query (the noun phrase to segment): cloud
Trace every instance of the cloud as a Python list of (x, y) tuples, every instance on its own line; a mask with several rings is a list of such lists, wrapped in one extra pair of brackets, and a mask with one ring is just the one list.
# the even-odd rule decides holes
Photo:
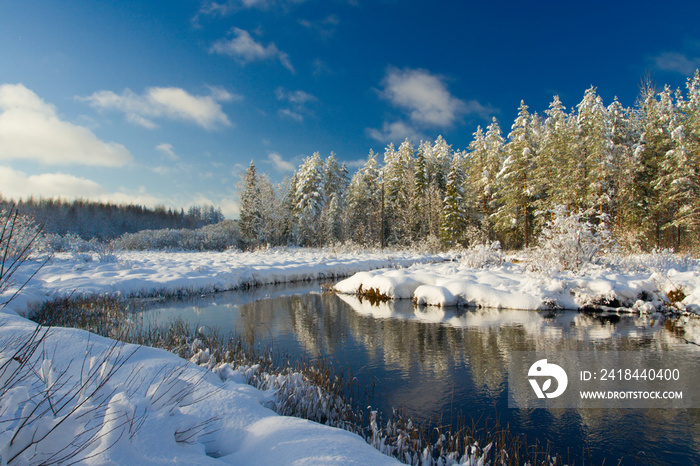
[(221, 88), (210, 88), (211, 94), (207, 96), (195, 96), (180, 88), (172, 87), (153, 87), (146, 90), (143, 95), (137, 95), (129, 89), (124, 90), (121, 95), (108, 90), (95, 92), (91, 96), (79, 98), (90, 103), (93, 107), (102, 109), (117, 110), (124, 112), (128, 121), (150, 129), (156, 128), (157, 124), (151, 120), (154, 118), (165, 118), (173, 120), (180, 120), (194, 123), (205, 129), (210, 130), (222, 126), (230, 126), (231, 122), (222, 110), (220, 103), (232, 100), (240, 97), (229, 93)]
[(322, 38), (329, 38), (334, 34), (337, 27), (340, 23), (339, 18), (335, 15), (329, 15), (324, 19), (319, 21), (301, 20), (298, 21), (300, 25), (311, 31), (318, 33)]
[(0, 160), (20, 159), (37, 161), (48, 164), (63, 165), (73, 164), (99, 166), (122, 166), (134, 160), (131, 154), (122, 144), (101, 141), (87, 128), (64, 121), (59, 118), (54, 106), (45, 102), (32, 91), (21, 84), (5, 84), (0, 86)]
[(200, 14), (215, 15), (225, 16), (243, 9), (248, 9), (255, 8), (264, 10), (266, 9), (294, 4), (302, 3), (306, 0), (229, 0), (224, 2), (208, 1), (203, 4), (199, 11)]
[(131, 194), (124, 192), (117, 192), (109, 193), (99, 184), (93, 180), (62, 173), (46, 173), (35, 175), (29, 175), (5, 166), (0, 166), (0, 185), (4, 196), (17, 199), (35, 196), (50, 198), (60, 197), (64, 199), (72, 199), (79, 198), (105, 202), (124, 203), (150, 206), (165, 205), (167, 201), (157, 197), (146, 194), (145, 187), (137, 194)]
[(275, 60), (279, 60), (281, 64), (294, 74), (295, 71), (287, 54), (279, 50), (275, 44), (271, 43), (265, 46), (258, 42), (246, 31), (235, 27), (232, 31), (235, 36), (231, 39), (220, 39), (213, 44), (210, 49), (210, 53), (214, 53), (233, 57), (245, 64), (255, 61)]
[(477, 100), (463, 101), (452, 95), (447, 88), (442, 77), (421, 69), (401, 69), (389, 67), (382, 81), (381, 97), (403, 112), (403, 118), (396, 118), (392, 121), (385, 121), (380, 129), (368, 128), (365, 134), (374, 139), (384, 142), (398, 141), (408, 138), (414, 140), (420, 139), (424, 131), (430, 129), (448, 129), (462, 120), (465, 115), (475, 115), (488, 121), (497, 110), (492, 107), (482, 105)]
[(282, 156), (277, 153), (272, 152), (268, 154), (268, 162), (266, 163), (271, 163), (276, 170), (284, 172), (286, 171), (291, 172), (295, 171), (295, 166), (291, 163), (283, 159)]
[(282, 117), (290, 119), (295, 121), (299, 123), (303, 123), (304, 119), (304, 116), (297, 112), (291, 110), (287, 108), (283, 108), (283, 109), (278, 110), (278, 114)]
[(366, 130), (368, 136), (380, 142), (404, 141), (407, 138), (414, 141), (424, 139), (423, 135), (419, 133), (411, 126), (402, 121), (397, 121), (395, 122), (384, 122), (381, 130), (370, 128)]
[(304, 121), (304, 115), (311, 115), (312, 111), (306, 105), (318, 100), (316, 97), (301, 90), (293, 91), (286, 91), (283, 87), (278, 87), (276, 91), (276, 96), (279, 101), (289, 104), (289, 107), (280, 109), (278, 115), (292, 119), (300, 123)]
[(424, 70), (416, 69), (407, 69), (401, 70), (394, 68), (390, 68), (383, 80), (384, 90), (382, 95), (394, 105), (407, 111), (410, 118), (413, 122), (426, 125), (442, 127), (453, 125), (466, 111), (465, 103), (450, 94), (441, 78)]
[(163, 154), (164, 154), (167, 160), (174, 162), (179, 160), (179, 158), (175, 152), (173, 146), (167, 143), (163, 143), (156, 146), (156, 149)]
[(685, 54), (677, 52), (664, 52), (651, 58), (651, 60), (657, 69), (665, 71), (677, 72), (685, 76), (692, 76), (695, 70), (700, 68), (700, 57), (690, 57)]

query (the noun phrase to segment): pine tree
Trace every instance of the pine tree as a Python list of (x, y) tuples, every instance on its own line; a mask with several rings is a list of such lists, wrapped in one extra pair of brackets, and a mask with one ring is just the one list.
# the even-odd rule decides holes
[(597, 94), (595, 87), (591, 87), (585, 92), (583, 100), (578, 104), (577, 133), (577, 148), (579, 160), (576, 172), (578, 180), (577, 187), (577, 210), (597, 215), (608, 214), (610, 210), (611, 194), (614, 190), (612, 175), (612, 169), (613, 165), (612, 154), (613, 143), (607, 111), (603, 104), (602, 100)]
[(497, 119), (493, 118), (492, 122), (488, 127), (485, 136), (480, 126), (474, 134), (474, 139), (469, 147), (470, 153), (465, 157), (467, 172), (465, 183), (469, 199), (465, 200), (472, 210), (486, 239), (490, 242), (495, 239), (492, 216), (497, 207), (497, 193), (496, 188), (497, 176), (503, 163), (504, 141)]
[(447, 247), (451, 247), (464, 240), (465, 228), (467, 224), (467, 218), (464, 194), (464, 181), (465, 177), (461, 155), (455, 155), (452, 162), (446, 181), (446, 193), (443, 202), (440, 230), (440, 239), (443, 245)]
[[(257, 170), (252, 160), (249, 166), (244, 173), (242, 178), (240, 188), (240, 215), (239, 228), (242, 240), (249, 246), (257, 246), (262, 229), (262, 204), (260, 188), (258, 182)], [(190, 215), (194, 214), (194, 206), (190, 210)]]
[(352, 178), (348, 190), (348, 224), (353, 240), (360, 244), (379, 244), (382, 240), (382, 212), (381, 208), (382, 186), (381, 171), (378, 164), (376, 155), (371, 149), (366, 163)]
[(325, 162), (325, 198), (327, 200), (322, 213), (322, 229), (321, 236), (323, 244), (331, 244), (345, 239), (345, 231), (342, 212), (345, 210), (346, 194), (349, 183), (348, 172), (345, 164), (340, 165), (335, 155), (332, 151), (330, 155)]
[(627, 237), (633, 238), (639, 230), (639, 203), (636, 196), (638, 192), (635, 182), (639, 177), (638, 172), (641, 166), (635, 153), (640, 141), (640, 134), (634, 121), (631, 109), (623, 107), (617, 98), (607, 108), (610, 121), (610, 129), (612, 136), (612, 146), (613, 161), (612, 174), (616, 191), (610, 208), (611, 220), (614, 229)]
[(498, 175), (499, 208), (495, 216), (500, 231), (505, 234), (513, 236), (513, 245), (521, 245), (528, 248), (531, 244), (533, 213), (533, 202), (536, 197), (533, 188), (534, 183), (532, 179), (537, 155), (537, 120), (528, 111), (528, 107), (522, 100), (519, 109), (519, 114), (514, 123), (505, 148), (506, 158)]
[(387, 224), (387, 237), (390, 244), (408, 245), (412, 243), (418, 221), (413, 203), (415, 184), (415, 166), (414, 149), (410, 140), (406, 139), (396, 151), (391, 143), (384, 152), (384, 166), (382, 170), (382, 176), (385, 186), (385, 217)]
[(295, 202), (294, 211), (298, 228), (298, 240), (300, 245), (307, 246), (316, 246), (320, 244), (319, 232), (320, 218), (326, 203), (325, 192), (325, 175), (324, 164), (318, 152), (311, 156), (307, 157), (299, 169), (295, 189)]

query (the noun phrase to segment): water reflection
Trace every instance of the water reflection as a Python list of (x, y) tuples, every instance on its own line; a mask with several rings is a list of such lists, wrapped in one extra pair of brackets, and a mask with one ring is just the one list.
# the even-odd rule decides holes
[(507, 409), (507, 379), (510, 352), (543, 350), (582, 351), (605, 349), (648, 351), (680, 351), (694, 354), (700, 363), (700, 347), (688, 344), (685, 340), (700, 341), (700, 322), (694, 320), (672, 322), (656, 316), (586, 314), (575, 312), (533, 312), (512, 310), (416, 308), (409, 302), (383, 303), (375, 307), (354, 297), (320, 293), (318, 285), (302, 288), (255, 290), (262, 299), (246, 300), (240, 295), (223, 294), (189, 303), (168, 303), (148, 312), (151, 320), (164, 320), (170, 316), (180, 316), (195, 323), (241, 334), (250, 342), (270, 344), (282, 351), (313, 358), (323, 355), (341, 367), (347, 367), (373, 393), (368, 400), (374, 407), (402, 406), (417, 419), (428, 422), (437, 419), (448, 421), (460, 411), (468, 417), (498, 416), (501, 423), (527, 435), (530, 442), (553, 443), (564, 459), (600, 463), (605, 457), (606, 463), (639, 464), (696, 464), (700, 461), (700, 410)]

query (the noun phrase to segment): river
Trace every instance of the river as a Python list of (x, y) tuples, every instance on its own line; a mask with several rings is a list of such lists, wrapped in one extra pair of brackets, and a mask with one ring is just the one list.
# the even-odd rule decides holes
[[(585, 464), (691, 464), (700, 464), (700, 409), (612, 409), (592, 408), (574, 409), (510, 408), (508, 396), (508, 375), (510, 354), (523, 351), (616, 351), (659, 352), (695, 361), (700, 368), (700, 346), (693, 344), (700, 336), (700, 319), (676, 321), (650, 316), (607, 314), (588, 314), (572, 311), (540, 312), (487, 309), (465, 309), (415, 308), (411, 302), (402, 301), (374, 306), (351, 297), (321, 292), (320, 282), (270, 286), (155, 304), (143, 314), (144, 320), (153, 324), (164, 323), (173, 318), (181, 318), (193, 324), (239, 334), (250, 344), (267, 346), (293, 357), (326, 358), (339, 369), (348, 371), (358, 378), (366, 393), (365, 402), (385, 413), (392, 407), (402, 407), (418, 422), (453, 423), (459, 418), (469, 423), (489, 425), (496, 419), (515, 433), (526, 435), (528, 444), (537, 444), (543, 450), (547, 444), (568, 463)], [(690, 376), (686, 389), (700, 397), (700, 370)]]

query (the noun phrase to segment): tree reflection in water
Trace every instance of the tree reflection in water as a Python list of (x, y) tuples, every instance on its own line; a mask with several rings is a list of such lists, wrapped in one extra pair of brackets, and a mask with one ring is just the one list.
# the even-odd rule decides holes
[[(585, 460), (597, 464), (603, 460), (635, 464), (635, 456), (641, 465), (655, 457), (663, 462), (691, 464), (700, 458), (700, 410), (509, 409), (507, 401), (507, 373), (510, 353), (514, 351), (582, 351), (606, 349), (648, 351), (692, 351), (700, 358), (700, 347), (686, 344), (686, 340), (700, 341), (700, 321), (674, 322), (656, 316), (588, 314), (570, 311), (544, 312), (486, 309), (462, 309), (420, 308), (407, 301), (386, 302), (373, 305), (354, 297), (304, 290), (303, 294), (274, 295), (241, 304), (241, 293), (227, 299), (226, 294), (212, 296), (207, 302), (190, 303), (175, 305), (170, 303), (157, 310), (162, 321), (169, 314), (243, 335), (249, 344), (271, 345), (282, 353), (311, 358), (325, 357), (340, 369), (346, 368), (366, 391), (365, 402), (385, 412), (400, 406), (419, 422), (449, 423), (460, 417), (466, 421), (498, 418), (502, 425), (527, 435), (528, 442), (544, 445), (551, 441), (555, 452), (580, 464), (585, 450)], [(700, 374), (690, 392), (700, 386)]]

